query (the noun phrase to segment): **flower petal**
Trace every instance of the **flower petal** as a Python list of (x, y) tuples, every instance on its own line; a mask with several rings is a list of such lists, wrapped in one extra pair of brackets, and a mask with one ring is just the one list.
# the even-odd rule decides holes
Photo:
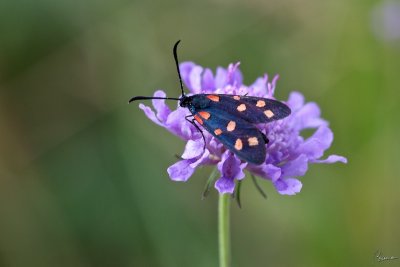
[(244, 178), (245, 175), (242, 168), (241, 167), (241, 160), (236, 157), (233, 153), (228, 150), (222, 155), (223, 156), (219, 164), (218, 162), (218, 168), (220, 172), (223, 177), (228, 177), (234, 179), (240, 179)]
[(272, 97), (274, 94), (276, 86), (276, 83), (279, 78), (279, 75), (275, 75), (271, 83), (267, 83), (267, 92), (268, 96)]
[(282, 166), (282, 177), (293, 177), (302, 176), (307, 172), (308, 166), (308, 159), (306, 155), (305, 154), (301, 154), (300, 156), (293, 160), (288, 162)]
[(195, 169), (190, 167), (190, 164), (195, 160), (191, 159), (188, 159), (190, 160), (183, 160), (179, 161), (172, 165), (167, 169), (167, 171), (171, 179), (175, 181), (187, 181), (194, 172)]
[(165, 123), (166, 127), (169, 131), (182, 138), (186, 140), (188, 140), (193, 136), (195, 132), (197, 132), (196, 128), (191, 125), (187, 120), (186, 122), (185, 116), (188, 115), (188, 110), (185, 108), (178, 107), (178, 108), (170, 113)]
[(250, 87), (252, 90), (252, 96), (265, 97), (267, 94), (267, 87), (268, 75), (265, 74), (264, 76), (256, 79), (256, 80)]
[(190, 159), (199, 157), (203, 152), (204, 146), (204, 142), (202, 138), (201, 139), (193, 140), (189, 140), (186, 145), (184, 153), (182, 154), (182, 158), (185, 159)]
[(155, 123), (160, 126), (164, 127), (164, 126), (159, 120), (153, 110), (149, 107), (144, 105), (145, 104), (140, 103), (139, 106), (139, 108), (143, 110), (146, 116)]
[(285, 179), (280, 179), (274, 183), (274, 185), (279, 194), (284, 195), (295, 195), (295, 194), (300, 192), (302, 187), (302, 183), (298, 180), (293, 178), (287, 178)]
[(220, 194), (227, 193), (233, 193), (235, 185), (234, 179), (243, 179), (245, 176), (243, 170), (247, 164), (241, 164), (241, 161), (231, 152), (228, 149), (222, 156), (221, 160), (218, 164), (218, 169), (221, 173), (221, 177), (217, 180), (215, 184), (215, 188), (219, 191)]
[(218, 141), (214, 138), (212, 138), (208, 144), (207, 148), (209, 149), (211, 153), (217, 155), (221, 155), (223, 152), (224, 148), (223, 144)]
[[(170, 108), (165, 104), (165, 99), (154, 99), (153, 98), (152, 103), (154, 107), (157, 112), (157, 117), (161, 122), (165, 122), (166, 121), (168, 116), (171, 112)], [(154, 93), (154, 97), (166, 97), (166, 93), (161, 90), (159, 90)]]
[(211, 70), (207, 68), (207, 69), (204, 70), (202, 79), (201, 84), (202, 90), (206, 92), (211, 92), (215, 90), (215, 82), (213, 74)]
[(293, 113), (301, 108), (304, 104), (304, 97), (301, 93), (297, 92), (292, 92), (289, 96), (287, 103), (290, 108), (291, 108), (292, 113)]
[(264, 164), (259, 166), (253, 165), (248, 167), (251, 172), (258, 176), (266, 179), (270, 179), (273, 183), (281, 177), (281, 168), (278, 167), (273, 165), (274, 164)]
[(308, 128), (316, 128), (323, 125), (327, 125), (326, 121), (320, 118), (320, 110), (317, 104), (312, 102), (310, 102), (306, 104), (295, 113), (289, 118), (291, 119), (295, 129), (300, 130)]
[(326, 149), (329, 148), (333, 140), (333, 134), (329, 127), (325, 126), (320, 126), (317, 130), (311, 137), (304, 141), (304, 143), (300, 145), (299, 150), (298, 148), (299, 153), (302, 153), (307, 155), (309, 159), (313, 159), (312, 160), (320, 158), (323, 154)]
[(328, 158), (323, 160), (319, 160), (315, 159), (310, 161), (310, 162), (315, 163), (326, 163), (328, 164), (337, 162), (341, 162), (346, 164), (348, 159), (342, 156), (334, 155), (330, 155)]
[(227, 193), (231, 194), (234, 192), (235, 184), (233, 179), (225, 178), (226, 177), (221, 177), (221, 178), (217, 180), (215, 184), (215, 188), (219, 191), (220, 194), (224, 194)]
[(229, 64), (228, 69), (227, 75), (226, 84), (237, 86), (240, 86), (242, 83), (242, 75), (239, 69), (238, 68), (240, 64), (240, 62), (238, 62), (234, 64)]
[(201, 165), (207, 164), (213, 161), (209, 158), (210, 152), (206, 149), (205, 149), (203, 154), (196, 161), (191, 164), (190, 163), (190, 167), (195, 168)]
[(201, 75), (203, 71), (203, 68), (197, 65), (191, 69), (190, 75), (189, 73), (190, 84), (191, 86), (190, 91), (194, 94), (198, 94), (202, 92), (202, 85), (201, 83), (202, 77)]
[(215, 81), (215, 85), (216, 89), (222, 88), (226, 85), (227, 79), (227, 72), (224, 68), (218, 67), (216, 72)]
[(196, 65), (195, 63), (191, 62), (183, 62), (179, 64), (180, 74), (181, 72), (181, 77), (183, 82), (190, 91), (192, 90), (192, 87), (190, 78), (190, 74), (192, 70)]

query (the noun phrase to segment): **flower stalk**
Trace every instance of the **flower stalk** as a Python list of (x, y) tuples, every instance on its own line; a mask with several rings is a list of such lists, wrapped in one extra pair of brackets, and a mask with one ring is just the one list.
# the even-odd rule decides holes
[(218, 225), (219, 247), (219, 267), (229, 267), (231, 263), (231, 253), (230, 248), (231, 250), (230, 239), (230, 194), (219, 194), (218, 217)]

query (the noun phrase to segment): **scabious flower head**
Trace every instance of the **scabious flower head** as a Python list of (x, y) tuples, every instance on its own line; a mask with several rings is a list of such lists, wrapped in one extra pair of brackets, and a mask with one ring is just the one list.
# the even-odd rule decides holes
[[(244, 162), (222, 145), (219, 141), (206, 131), (202, 131), (206, 140), (206, 149), (200, 132), (184, 118), (190, 114), (189, 110), (178, 105), (176, 109), (172, 110), (166, 105), (165, 100), (152, 100), (154, 110), (143, 104), (138, 105), (151, 120), (186, 141), (186, 146), (180, 160), (168, 168), (168, 174), (173, 181), (187, 181), (198, 167), (205, 165), (216, 165), (220, 173), (220, 178), (215, 182), (215, 187), (221, 194), (234, 192), (235, 180), (242, 180), (245, 176), (244, 169), (255, 175), (271, 181), (279, 193), (285, 195), (293, 195), (301, 191), (302, 184), (297, 178), (305, 174), (310, 163), (322, 163), (347, 162), (346, 158), (336, 155), (330, 155), (325, 159), (321, 159), (325, 150), (329, 148), (333, 140), (333, 134), (326, 121), (320, 117), (320, 110), (317, 104), (312, 102), (305, 103), (303, 95), (298, 92), (292, 92), (286, 103), (291, 109), (291, 115), (284, 119), (266, 124), (259, 124), (258, 128), (265, 134), (269, 140), (265, 162), (260, 165), (251, 164)], [(191, 62), (185, 62), (179, 65), (183, 81), (191, 94), (208, 93), (245, 95), (269, 98), (273, 98), (278, 76), (269, 81), (267, 75), (257, 79), (252, 85), (247, 86), (242, 83), (242, 75), (238, 68), (239, 63), (229, 65), (227, 69), (218, 67), (215, 76), (210, 69), (202, 67)], [(301, 131), (305, 129), (315, 129), (314, 133), (308, 138), (302, 138)], [(165, 97), (166, 95), (163, 91), (159, 90), (154, 93), (154, 97)]]
[(383, 41), (390, 42), (400, 41), (400, 1), (389, 0), (379, 1), (372, 10), (371, 19), (373, 32), (377, 38)]

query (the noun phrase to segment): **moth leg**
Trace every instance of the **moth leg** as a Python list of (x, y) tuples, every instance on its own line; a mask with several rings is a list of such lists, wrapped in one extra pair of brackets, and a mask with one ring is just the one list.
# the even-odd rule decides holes
[(265, 142), (265, 144), (268, 144), (269, 142), (269, 140), (264, 133), (260, 131), (261, 136), (262, 134), (263, 139)]
[(206, 146), (206, 142), (205, 137), (202, 130), (200, 128), (195, 122), (195, 121), (194, 117), (193, 119), (189, 119), (189, 118), (195, 116), (193, 115), (189, 115), (185, 116), (185, 119), (193, 125), (194, 125), (197, 130), (201, 133), (204, 144), (203, 147), (203, 153), (204, 153)]

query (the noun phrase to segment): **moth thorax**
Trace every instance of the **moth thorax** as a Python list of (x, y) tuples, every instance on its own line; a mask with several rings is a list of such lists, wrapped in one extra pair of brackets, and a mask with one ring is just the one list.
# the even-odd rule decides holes
[(199, 94), (201, 95), (196, 95), (192, 96), (192, 105), (198, 109), (203, 109), (209, 107), (211, 100), (207, 98), (203, 95)]

